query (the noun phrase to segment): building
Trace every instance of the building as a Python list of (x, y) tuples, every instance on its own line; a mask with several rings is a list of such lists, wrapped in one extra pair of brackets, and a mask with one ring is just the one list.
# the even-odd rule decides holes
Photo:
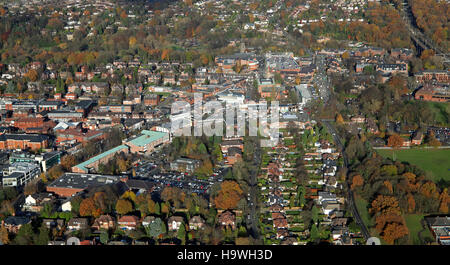
[(44, 153), (41, 155), (36, 155), (26, 152), (15, 152), (11, 153), (9, 159), (9, 163), (12, 164), (17, 162), (38, 163), (40, 166), (42, 171), (45, 172), (49, 169), (55, 165), (59, 164), (61, 160), (61, 152), (57, 151), (51, 151), (53, 152), (48, 152)]
[(104, 164), (105, 164), (111, 160), (115, 155), (124, 152), (122, 153), (128, 154), (129, 152), (129, 147), (126, 145), (120, 145), (118, 146), (113, 148), (109, 150), (91, 158), (79, 164), (72, 167), (72, 172), (77, 173), (88, 173), (94, 170), (94, 171), (98, 170), (99, 165), (103, 163)]
[(200, 167), (201, 163), (201, 161), (199, 160), (184, 158), (180, 158), (170, 163), (170, 167), (172, 171), (186, 172), (191, 174), (194, 173), (195, 170)]
[(71, 218), (67, 224), (67, 229), (71, 231), (78, 230), (88, 229), (89, 227), (88, 219), (86, 218)]
[(234, 213), (230, 211), (226, 210), (228, 211), (225, 211), (219, 215), (218, 220), (219, 225), (225, 227), (231, 227), (232, 230), (234, 230), (236, 225), (235, 220), (236, 222), (236, 217)]
[(140, 135), (129, 140), (125, 144), (130, 148), (130, 152), (138, 154), (147, 155), (153, 152), (156, 147), (164, 143), (168, 143), (170, 139), (168, 133), (155, 131), (143, 130)]
[(104, 185), (117, 183), (122, 180), (121, 176), (102, 175), (94, 174), (65, 173), (65, 174), (56, 180), (51, 183), (47, 186), (47, 192), (52, 192), (62, 197), (70, 197), (77, 193), (82, 191), (90, 187), (92, 187)]
[(435, 238), (437, 243), (444, 245), (450, 245), (450, 216), (438, 216), (436, 217), (426, 217), (425, 219), (432, 233)]
[(17, 216), (9, 216), (3, 221), (2, 222), (2, 226), (6, 227), (6, 228), (9, 233), (13, 233), (16, 234), (21, 227), (23, 225), (31, 223), (31, 219), (27, 217)]
[(49, 144), (49, 136), (38, 134), (0, 134), (0, 149), (10, 149), (8, 150), (16, 149), (20, 149), (24, 150), (26, 149), (37, 150), (47, 148)]
[(171, 216), (168, 220), (168, 227), (169, 231), (178, 231), (178, 230), (184, 222), (183, 217), (179, 216)]
[(42, 210), (44, 204), (52, 200), (52, 195), (48, 193), (34, 193), (36, 194), (29, 195), (25, 198), (25, 202), (22, 208), (23, 211), (38, 212)]
[(122, 216), (118, 221), (118, 224), (121, 229), (124, 230), (135, 230), (138, 225), (139, 221), (139, 218), (135, 216), (128, 215), (124, 215), (126, 216)]
[(109, 215), (102, 215), (95, 219), (95, 220), (91, 228), (97, 230), (103, 229), (107, 230), (112, 229), (115, 227), (115, 218)]
[(17, 187), (26, 185), (29, 182), (40, 175), (41, 171), (39, 165), (35, 163), (17, 162), (12, 164), (7, 168), (3, 172), (3, 177), (2, 181), (3, 187)]
[(435, 85), (425, 84), (417, 89), (414, 93), (414, 96), (416, 100), (420, 100), (438, 102), (449, 102), (450, 100), (450, 90), (448, 85)]
[(202, 229), (205, 224), (205, 222), (203, 218), (201, 216), (197, 215), (195, 216), (193, 216), (189, 221), (189, 229), (191, 230), (195, 230)]

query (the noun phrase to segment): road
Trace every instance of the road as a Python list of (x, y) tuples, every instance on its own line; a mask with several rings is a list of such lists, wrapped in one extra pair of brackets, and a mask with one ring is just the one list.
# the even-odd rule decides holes
[[(361, 227), (361, 231), (366, 241), (370, 236), (370, 234), (368, 230), (358, 212), (354, 198), (354, 195), (350, 187), (350, 185), (348, 181), (346, 181), (348, 193), (347, 194), (347, 199), (353, 215), (357, 224)], [(332, 124), (327, 120), (322, 120), (322, 123), (327, 127), (328, 131), (332, 134), (336, 144), (338, 145), (342, 153), (345, 167), (348, 168), (348, 159), (346, 154), (344, 151), (344, 147), (338, 134), (336, 130)]]
[(253, 164), (249, 173), (249, 204), (250, 204), (249, 211), (249, 217), (247, 217), (247, 228), (250, 234), (255, 240), (259, 240), (260, 236), (260, 233), (258, 225), (259, 223), (259, 217), (257, 209), (258, 201), (258, 191), (257, 178), (261, 164), (261, 150), (259, 144), (256, 144), (255, 149), (253, 155)]

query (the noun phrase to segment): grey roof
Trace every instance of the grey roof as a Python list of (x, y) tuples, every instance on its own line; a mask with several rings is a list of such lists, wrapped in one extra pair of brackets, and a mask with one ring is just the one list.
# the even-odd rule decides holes
[(31, 220), (27, 217), (17, 216), (10, 216), (5, 219), (5, 224), (10, 225), (16, 225), (14, 226), (23, 225), (29, 223), (30, 223)]
[(49, 187), (61, 187), (81, 189), (85, 189), (92, 186), (96, 186), (116, 183), (120, 181), (121, 176), (104, 175), (94, 174), (69, 173), (68, 173), (65, 174), (50, 184)]

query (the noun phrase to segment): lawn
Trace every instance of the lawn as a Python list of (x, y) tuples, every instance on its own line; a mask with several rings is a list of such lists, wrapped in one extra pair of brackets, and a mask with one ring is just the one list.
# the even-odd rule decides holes
[(355, 200), (356, 206), (361, 217), (366, 227), (369, 227), (373, 225), (372, 220), (369, 214), (368, 209), (368, 202), (362, 198), (355, 194)]
[[(423, 230), (422, 226), (420, 222), (423, 218), (423, 215), (417, 214), (406, 214), (405, 217), (406, 224), (408, 228), (409, 232), (409, 244), (413, 245), (417, 245), (424, 244), (420, 239), (419, 237), (419, 233), (422, 229)], [(429, 229), (425, 229), (421, 234), (423, 239), (428, 238), (433, 238)]]
[(408, 162), (421, 168), (436, 182), (442, 179), (446, 181), (450, 181), (450, 149), (412, 149), (390, 150), (380, 149), (376, 151), (384, 157), (392, 158), (394, 152), (396, 160)]
[(434, 116), (436, 122), (441, 125), (446, 126), (450, 124), (450, 103), (438, 102), (428, 102), (426, 103), (430, 106)]

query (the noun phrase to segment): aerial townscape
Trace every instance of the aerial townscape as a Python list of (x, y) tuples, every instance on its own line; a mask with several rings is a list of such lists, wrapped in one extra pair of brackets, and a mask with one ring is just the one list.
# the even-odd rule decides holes
[[(68, 0), (1, 0), (0, 10), (0, 245), (373, 245), (450, 245), (450, 70), (450, 2), (442, 0)], [(228, 125), (229, 106), (239, 106), (231, 128), (243, 134), (207, 134), (206, 124)], [(262, 129), (260, 112), (258, 133), (253, 134), (249, 114), (254, 109), (267, 110), (268, 130)], [(213, 116), (206, 110), (213, 105), (224, 115)], [(203, 129), (203, 134), (179, 133), (194, 130), (196, 125)], [(189, 111), (173, 110), (183, 102)], [(264, 133), (277, 128), (275, 135)]]

